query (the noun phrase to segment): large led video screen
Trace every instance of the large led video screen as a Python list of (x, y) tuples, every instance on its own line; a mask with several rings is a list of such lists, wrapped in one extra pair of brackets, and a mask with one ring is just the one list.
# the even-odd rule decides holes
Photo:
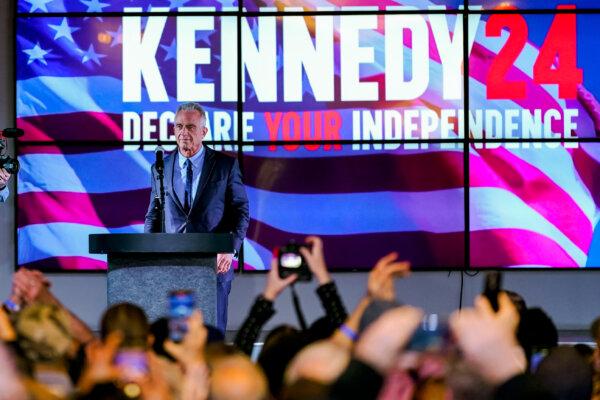
[[(600, 267), (594, 231), (597, 220), (597, 164), (600, 142), (594, 143), (600, 128), (600, 58), (594, 48), (600, 15), (577, 12), (595, 6), (590, 2), (470, 2), (466, 8), (462, 1), (258, 2), (154, 1), (74, 2), (46, 1), (18, 1), (16, 48), (17, 70), (17, 125), (26, 131), (17, 148), (23, 166), (18, 178), (18, 264), (49, 270), (103, 270), (105, 258), (87, 253), (87, 234), (103, 232), (141, 232), (149, 199), (150, 171), (156, 145), (175, 150), (173, 122), (178, 104), (195, 100), (207, 109), (207, 145), (239, 159), (250, 203), (251, 222), (238, 266), (250, 271), (268, 269), (273, 248), (313, 233), (323, 237), (327, 260), (332, 270), (369, 269), (385, 252), (396, 251), (416, 269), (545, 268)], [(324, 13), (302, 15), (302, 10)]]

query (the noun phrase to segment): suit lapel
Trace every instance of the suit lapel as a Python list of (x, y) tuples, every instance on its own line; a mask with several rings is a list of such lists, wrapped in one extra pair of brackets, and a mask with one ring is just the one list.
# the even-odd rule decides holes
[(165, 168), (165, 176), (169, 184), (167, 190), (177, 206), (183, 213), (184, 210), (180, 200), (174, 190), (174, 180), (175, 162), (177, 162), (178, 154), (177, 150), (172, 154), (170, 162), (166, 163)]
[(215, 152), (207, 147), (205, 145), (205, 151), (204, 162), (202, 167), (202, 171), (195, 197), (191, 209), (194, 209), (196, 205), (197, 205), (202, 194), (202, 192), (208, 181), (214, 167), (215, 163)]

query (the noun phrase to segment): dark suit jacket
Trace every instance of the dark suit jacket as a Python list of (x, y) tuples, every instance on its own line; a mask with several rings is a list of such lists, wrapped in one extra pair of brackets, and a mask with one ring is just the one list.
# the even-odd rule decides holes
[[(176, 195), (173, 184), (175, 168), (179, 152), (175, 151), (165, 158), (164, 182), (165, 192), (165, 227), (167, 233), (200, 232), (229, 232), (233, 234), (234, 249), (239, 252), (249, 224), (249, 211), (248, 202), (238, 163), (236, 159), (213, 150), (205, 146), (204, 162), (197, 192), (190, 210), (189, 214), (185, 214), (182, 202)], [(160, 232), (160, 224), (159, 217), (153, 208), (154, 198), (160, 189), (154, 164), (151, 169), (152, 175), (152, 190), (149, 207), (145, 219), (145, 232)], [(219, 275), (220, 280), (233, 280), (233, 269), (226, 274)]]

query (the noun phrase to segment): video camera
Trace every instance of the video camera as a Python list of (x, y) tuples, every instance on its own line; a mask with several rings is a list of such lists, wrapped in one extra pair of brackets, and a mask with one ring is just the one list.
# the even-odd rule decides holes
[(17, 128), (7, 128), (2, 131), (2, 138), (0, 138), (0, 168), (4, 169), (9, 173), (13, 175), (17, 174), (20, 168), (20, 165), (18, 160), (9, 156), (5, 152), (7, 145), (6, 140), (9, 138), (16, 138), (20, 137), (24, 135), (24, 130)]

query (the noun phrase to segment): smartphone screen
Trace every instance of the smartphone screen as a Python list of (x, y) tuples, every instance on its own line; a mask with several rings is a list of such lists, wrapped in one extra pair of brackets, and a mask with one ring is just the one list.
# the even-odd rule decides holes
[(187, 321), (193, 312), (195, 305), (195, 301), (194, 292), (187, 290), (180, 290), (169, 293), (169, 339), (175, 342), (181, 342), (187, 332)]
[(118, 352), (115, 358), (114, 363), (119, 370), (126, 381), (136, 381), (144, 377), (149, 372), (148, 359), (145, 351), (137, 349), (125, 349)]

